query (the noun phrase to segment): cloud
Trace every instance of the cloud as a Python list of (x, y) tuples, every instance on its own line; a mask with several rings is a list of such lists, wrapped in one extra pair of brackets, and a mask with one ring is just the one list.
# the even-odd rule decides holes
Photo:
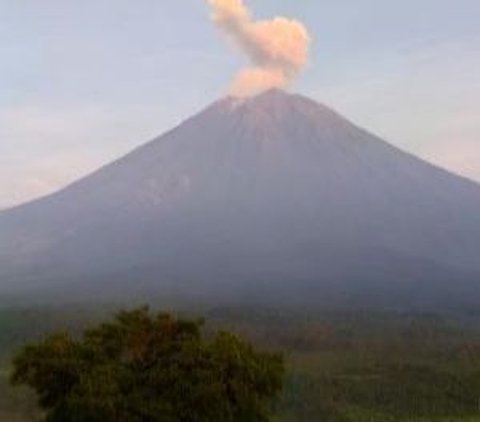
[(251, 62), (251, 66), (238, 72), (230, 88), (230, 93), (237, 96), (249, 96), (270, 88), (285, 87), (297, 76), (307, 63), (311, 38), (305, 26), (300, 22), (282, 17), (276, 17), (270, 20), (255, 21), (244, 4), (242, 0), (208, 0), (212, 10), (212, 20), (222, 31), (247, 58)]

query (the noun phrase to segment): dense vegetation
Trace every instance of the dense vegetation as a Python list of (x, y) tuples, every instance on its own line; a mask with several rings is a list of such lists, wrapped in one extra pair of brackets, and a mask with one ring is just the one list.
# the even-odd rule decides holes
[(283, 357), (278, 354), (256, 351), (252, 345), (225, 331), (219, 331), (206, 340), (202, 333), (202, 322), (198, 320), (180, 319), (168, 313), (152, 314), (147, 307), (120, 312), (113, 321), (101, 324), (84, 332), (80, 338), (63, 331), (51, 334), (41, 341), (24, 346), (13, 360), (12, 383), (29, 386), (36, 391), (40, 406), (45, 412), (45, 419), (49, 421), (106, 422), (128, 421), (133, 422), (208, 422), (212, 421), (237, 422), (264, 422), (269, 420), (269, 402), (281, 391), (284, 371)]
[[(311, 421), (354, 422), (428, 422), (467, 422), (480, 421), (480, 332), (476, 328), (476, 322), (443, 316), (394, 313), (362, 312), (307, 312), (248, 309), (225, 309), (200, 312), (208, 319), (207, 331), (214, 333), (220, 328), (236, 332), (242, 337), (250, 339), (259, 349), (284, 351), (287, 363), (287, 373), (284, 392), (274, 405), (275, 422)], [(112, 309), (80, 309), (74, 310), (0, 310), (0, 341), (4, 354), (4, 371), (0, 373), (0, 421), (18, 421), (35, 420), (35, 408), (31, 391), (8, 388), (8, 356), (27, 339), (35, 340), (56, 326), (78, 332), (93, 322), (105, 317)]]

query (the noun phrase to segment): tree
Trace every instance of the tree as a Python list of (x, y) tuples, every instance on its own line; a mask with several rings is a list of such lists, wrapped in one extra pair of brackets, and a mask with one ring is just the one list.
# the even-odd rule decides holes
[(13, 360), (14, 369), (11, 380), (13, 384), (26, 384), (35, 390), (47, 421), (95, 422), (124, 421), (201, 422), (208, 421), (243, 422), (268, 421), (268, 404), (281, 390), (284, 371), (283, 357), (279, 354), (256, 351), (250, 344), (227, 332), (219, 332), (207, 338), (202, 331), (203, 321), (180, 319), (165, 313), (153, 314), (146, 308), (120, 312), (114, 320), (84, 332), (78, 339), (67, 333), (52, 334), (39, 343), (24, 346)]

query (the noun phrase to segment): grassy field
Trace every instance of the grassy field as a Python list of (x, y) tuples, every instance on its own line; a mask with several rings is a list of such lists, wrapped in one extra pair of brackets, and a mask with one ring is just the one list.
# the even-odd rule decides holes
[[(288, 364), (288, 371), (283, 396), (273, 405), (276, 411), (275, 422), (311, 421), (342, 422), (467, 422), (480, 421), (480, 333), (473, 324), (466, 325), (454, 319), (430, 315), (414, 315), (393, 313), (305, 312), (286, 312), (246, 309), (205, 311), (209, 329), (224, 328), (232, 330), (249, 339), (261, 348), (284, 351)], [(110, 314), (110, 309), (0, 309), (0, 355), (4, 363), (0, 375), (0, 422), (33, 421), (40, 419), (33, 393), (25, 389), (12, 389), (8, 382), (8, 366), (13, 351), (28, 339), (36, 339), (56, 328), (80, 332), (85, 326)]]

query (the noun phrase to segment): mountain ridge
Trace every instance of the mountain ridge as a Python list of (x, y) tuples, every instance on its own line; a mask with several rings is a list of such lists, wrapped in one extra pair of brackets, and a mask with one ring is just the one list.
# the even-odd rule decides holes
[(277, 88), (273, 88), (253, 97), (237, 97), (230, 95), (220, 98), (193, 115), (193, 116), (182, 121), (161, 135), (154, 138), (134, 148), (130, 151), (108, 163), (105, 164), (86, 175), (51, 193), (17, 205), (4, 209), (0, 209), (0, 215), (49, 198), (78, 184), (113, 164), (122, 161), (126, 158), (151, 146), (157, 143), (160, 138), (163, 138), (189, 122), (209, 112), (227, 111), (234, 110), (239, 107), (257, 103), (257, 101), (266, 98), (294, 99), (312, 107), (323, 114), (331, 118), (342, 121), (376, 138), (382, 143), (387, 144), (392, 148), (406, 155), (432, 167), (432, 168), (464, 180), (474, 186), (475, 188), (480, 189), (480, 183), (465, 176), (423, 159), (408, 151), (399, 147), (389, 143), (378, 137), (369, 130), (363, 128), (358, 124), (344, 117), (337, 111), (313, 100), (308, 97), (301, 94), (291, 94)]
[[(447, 290), (447, 278), (456, 278), (472, 287), (480, 274), (477, 253), (480, 242), (480, 186), (425, 162), (387, 143), (345, 119), (339, 114), (305, 97), (273, 90), (251, 99), (223, 98), (172, 130), (53, 195), (0, 214), (0, 280), (7, 280), (4, 284), (35, 287), (62, 284), (69, 289), (82, 274), (107, 295), (112, 287), (102, 279), (121, 278), (136, 271), (149, 287), (176, 291), (183, 282), (193, 287), (192, 297), (206, 292), (214, 298), (216, 290), (239, 297), (261, 285), (266, 292), (285, 291), (284, 296), (298, 296), (298, 302), (311, 300), (305, 286), (315, 291), (313, 297), (317, 299), (341, 285), (346, 297), (371, 282), (377, 292), (394, 285), (402, 286), (428, 283), (434, 290), (435, 280)], [(294, 287), (303, 294), (292, 294)]]

